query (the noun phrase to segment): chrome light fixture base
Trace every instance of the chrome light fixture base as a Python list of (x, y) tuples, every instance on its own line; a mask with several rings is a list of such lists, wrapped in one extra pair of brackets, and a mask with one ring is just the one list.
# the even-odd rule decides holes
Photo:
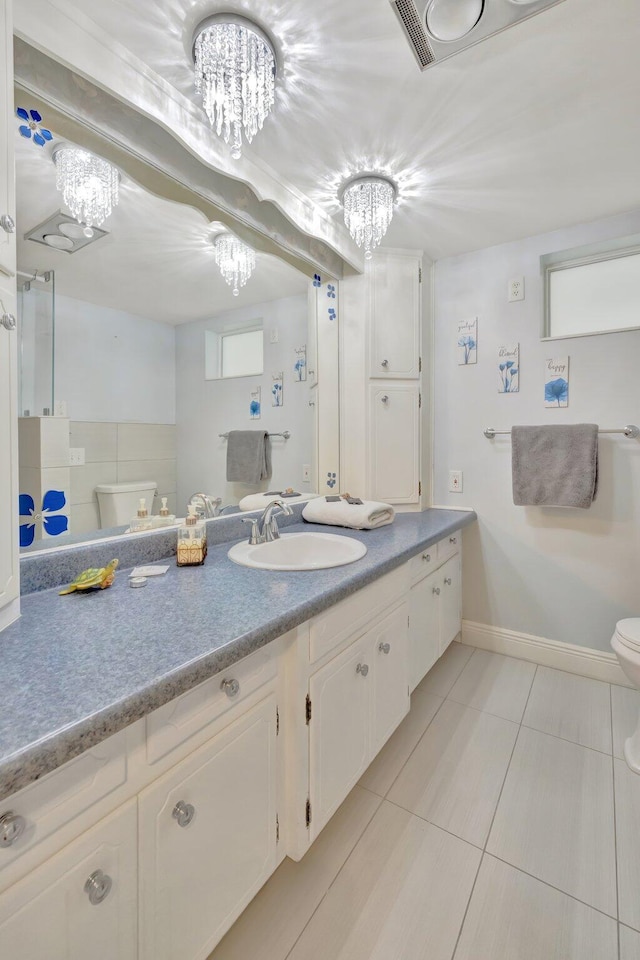
[(195, 86), (203, 101), (203, 106), (211, 125), (227, 144), (231, 141), (231, 153), (236, 160), (241, 156), (243, 137), (249, 143), (262, 127), (275, 102), (275, 78), (277, 70), (277, 59), (273, 43), (265, 31), (251, 20), (232, 13), (220, 13), (209, 17), (196, 28), (193, 41), (193, 54), (195, 65)]
[(345, 224), (357, 245), (365, 248), (365, 259), (371, 259), (373, 249), (380, 244), (385, 235), (393, 215), (393, 209), (398, 193), (396, 184), (388, 177), (372, 174), (363, 174), (346, 181), (339, 191), (339, 198), (344, 208), (344, 216)]

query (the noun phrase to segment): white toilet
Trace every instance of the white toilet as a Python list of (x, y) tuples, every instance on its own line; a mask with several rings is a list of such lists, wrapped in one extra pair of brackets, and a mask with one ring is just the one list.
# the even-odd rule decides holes
[[(618, 658), (620, 665), (627, 676), (638, 689), (640, 689), (640, 618), (628, 618), (618, 622), (611, 642), (611, 646)], [(640, 718), (634, 734), (625, 741), (624, 750), (625, 759), (629, 767), (636, 773), (640, 773)]]
[(134, 481), (125, 483), (103, 484), (97, 485), (95, 489), (98, 499), (101, 530), (129, 524), (132, 518), (136, 516), (140, 499), (145, 498), (149, 516), (152, 512), (153, 500), (157, 487), (156, 481)]

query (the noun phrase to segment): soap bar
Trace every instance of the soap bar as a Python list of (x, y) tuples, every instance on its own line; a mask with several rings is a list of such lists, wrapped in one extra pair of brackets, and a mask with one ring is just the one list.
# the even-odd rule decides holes
[(169, 570), (169, 565), (162, 565), (160, 566), (140, 566), (133, 569), (129, 575), (131, 577), (147, 577), (163, 575)]

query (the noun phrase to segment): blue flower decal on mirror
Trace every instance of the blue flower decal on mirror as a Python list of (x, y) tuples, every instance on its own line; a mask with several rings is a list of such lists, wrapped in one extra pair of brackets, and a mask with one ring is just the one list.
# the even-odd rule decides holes
[(313, 286), (316, 287), (320, 287), (321, 285), (321, 276), (317, 273), (315, 273), (313, 277)]
[(336, 311), (335, 308), (328, 308), (328, 316), (330, 321), (335, 321), (337, 317)]
[(327, 486), (332, 489), (336, 484), (336, 472), (327, 472)]
[(336, 289), (335, 285), (331, 284), (327, 284), (327, 297), (330, 298), (335, 299), (336, 297)]
[[(19, 494), (19, 514), (21, 519), (25, 519), (26, 523), (21, 523), (19, 529), (21, 547), (26, 547), (31, 545), (35, 539), (36, 523), (41, 522), (47, 535), (52, 536), (60, 535), (68, 530), (68, 516), (56, 512), (63, 509), (66, 504), (66, 498), (63, 491), (49, 490), (44, 495), (40, 512), (36, 512), (34, 500), (29, 494)], [(47, 515), (55, 512), (55, 515)]]
[(19, 127), (19, 131), (22, 136), (27, 139), (33, 138), (33, 142), (40, 146), (44, 146), (46, 141), (51, 141), (53, 137), (52, 133), (47, 129), (41, 126), (42, 121), (42, 117), (38, 111), (33, 109), (27, 111), (25, 108), (19, 107), (16, 110), (17, 117), (24, 122)]

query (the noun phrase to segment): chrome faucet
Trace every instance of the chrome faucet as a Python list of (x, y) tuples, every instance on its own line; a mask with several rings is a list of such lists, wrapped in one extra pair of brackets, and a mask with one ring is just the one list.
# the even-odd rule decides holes
[(213, 498), (206, 494), (202, 493), (194, 493), (188, 501), (188, 505), (195, 505), (198, 513), (206, 519), (209, 519), (218, 516), (220, 512), (220, 506), (222, 502), (221, 497)]
[(276, 518), (276, 511), (288, 516), (294, 515), (292, 509), (282, 500), (278, 498), (271, 501), (265, 508), (260, 518), (242, 518), (241, 522), (252, 524), (249, 539), (249, 544), (254, 545), (269, 542), (279, 539), (280, 535)]

